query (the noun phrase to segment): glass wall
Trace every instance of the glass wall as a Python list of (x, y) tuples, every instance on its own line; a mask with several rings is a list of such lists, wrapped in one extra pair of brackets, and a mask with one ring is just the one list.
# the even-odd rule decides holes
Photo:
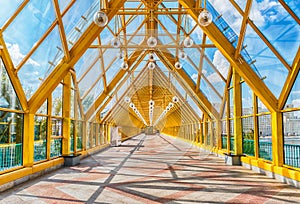
[(34, 123), (35, 123), (34, 130), (34, 160), (35, 162), (47, 159), (47, 121), (48, 117), (44, 116), (35, 116)]
[(270, 114), (266, 114), (264, 115), (260, 115), (258, 116), (259, 142), (258, 140), (259, 146), (259, 157), (264, 159), (272, 161), (272, 137), (271, 120), (271, 116)]
[(23, 165), (22, 164), (22, 156), (23, 128), (23, 114), (20, 113), (10, 112), (0, 110), (0, 171), (8, 169), (14, 167)]

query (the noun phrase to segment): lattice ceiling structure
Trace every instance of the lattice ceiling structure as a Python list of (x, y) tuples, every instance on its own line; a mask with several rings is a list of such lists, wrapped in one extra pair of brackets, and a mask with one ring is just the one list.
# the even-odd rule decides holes
[[(0, 41), (1, 47), (1, 58), (11, 80), (23, 110), (32, 113), (37, 112), (51, 93), (58, 89), (67, 75), (71, 74), (73, 88), (76, 92), (80, 114), (85, 120), (96, 120), (125, 124), (122, 115), (131, 117), (134, 125), (143, 126), (142, 118), (150, 125), (149, 100), (155, 100), (153, 122), (157, 120), (175, 95), (179, 100), (168, 114), (168, 119), (165, 125), (175, 126), (192, 121), (199, 121), (204, 116), (219, 119), (223, 112), (227, 95), (227, 90), (231, 85), (233, 69), (237, 72), (270, 111), (282, 109), (299, 71), (299, 57), (300, 31), (299, 24), (300, 2), (291, 0), (246, 0), (207, 0), (206, 6), (213, 16), (213, 23), (206, 27), (198, 25), (198, 13), (203, 9), (204, 1), (182, 0), (154, 0), (150, 1), (124, 0), (115, 1), (103, 0), (102, 7), (107, 14), (109, 22), (106, 27), (99, 27), (93, 21), (94, 13), (100, 9), (99, 0), (12, 0), (0, 2), (1, 17), (0, 21), (1, 31)], [(128, 96), (139, 111), (141, 118), (134, 112), (124, 100)], [(154, 47), (148, 47), (147, 38), (155, 36), (159, 43)], [(183, 46), (183, 40), (188, 36), (193, 39), (194, 45), (188, 48)], [(121, 46), (116, 48), (111, 45), (111, 40), (115, 37), (120, 38)], [(150, 54), (152, 54), (156, 65), (154, 69), (148, 68)], [(181, 59), (177, 56), (183, 50), (187, 55), (187, 59)], [(178, 60), (182, 63), (182, 69), (176, 69), (174, 65)], [(124, 71), (121, 66), (124, 61), (129, 65)], [(119, 52), (125, 57), (120, 59)]]

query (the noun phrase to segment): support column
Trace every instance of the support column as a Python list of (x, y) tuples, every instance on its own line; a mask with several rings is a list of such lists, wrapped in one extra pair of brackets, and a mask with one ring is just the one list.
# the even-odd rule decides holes
[(283, 133), (282, 122), (283, 124), (282, 117), (282, 113), (280, 112), (273, 112), (271, 116), (272, 116), (272, 150), (273, 164), (276, 166), (282, 166), (284, 162), (283, 159)]
[(241, 90), (240, 77), (236, 70), (234, 68), (233, 70), (233, 89), (234, 109), (234, 146), (235, 152), (234, 150), (235, 155), (242, 155), (243, 152), (242, 147), (242, 122), (241, 118), (242, 112), (242, 107)]
[(62, 112), (63, 120), (63, 130), (62, 149), (62, 155), (69, 155), (70, 153), (70, 144), (71, 140), (70, 135), (70, 123), (71, 123), (70, 119), (70, 115), (71, 97), (71, 75), (69, 72), (64, 79), (63, 92), (63, 114)]
[(23, 146), (23, 164), (25, 167), (29, 167), (33, 166), (34, 160), (34, 114), (30, 113), (25, 113), (24, 116), (24, 127)]

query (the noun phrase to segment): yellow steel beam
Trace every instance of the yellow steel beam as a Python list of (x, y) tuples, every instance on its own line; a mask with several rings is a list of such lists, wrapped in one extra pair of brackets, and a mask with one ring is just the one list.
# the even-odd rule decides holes
[(219, 114), (213, 106), (209, 101), (204, 95), (200, 89), (197, 93), (195, 90), (195, 84), (185, 71), (181, 69), (179, 70), (174, 68), (175, 60), (171, 53), (166, 49), (163, 50), (160, 51), (162, 52), (157, 52), (157, 54), (161, 60), (165, 65), (167, 67), (171, 70), (175, 70), (179, 75), (187, 84), (191, 90), (193, 90), (194, 93), (202, 104), (204, 109), (209, 115), (212, 114), (214, 118), (218, 119), (219, 118)]
[[(94, 113), (94, 112), (99, 106), (102, 102), (111, 92), (119, 82), (122, 78), (126, 72), (126, 70), (120, 69), (120, 70), (112, 80), (108, 86), (107, 87), (107, 91), (102, 93), (95, 101), (87, 111), (85, 115), (85, 118), (88, 120)], [(137, 50), (139, 51), (134, 52), (128, 60), (127, 62), (129, 67), (131, 67), (134, 62), (139, 58), (143, 51), (141, 50)]]
[[(240, 75), (247, 83), (256, 94), (266, 106), (270, 111), (276, 111), (277, 109), (278, 101), (274, 95), (257, 75), (245, 61), (244, 61), (240, 55), (236, 60), (233, 54), (237, 51), (226, 38), (223, 34), (213, 23), (206, 27), (201, 27), (202, 29), (210, 39), (235, 68), (239, 73)], [(183, 5), (186, 8), (194, 8), (196, 3), (192, 0), (179, 0), (179, 3)], [(187, 9), (192, 18), (197, 22), (198, 12), (192, 9)]]
[[(130, 73), (128, 73), (118, 86), (115, 90), (115, 93), (113, 93), (113, 95), (116, 94), (118, 91), (128, 79), (130, 77)], [(107, 104), (111, 101), (112, 97), (108, 98), (106, 102), (102, 105), (98, 111), (97, 115), (103, 111)], [(133, 68), (132, 68), (131, 72), (133, 72), (139, 64), (144, 57), (145, 56), (145, 52), (137, 61), (137, 62)], [(106, 114), (105, 118), (107, 118), (116, 107), (117, 106), (115, 105), (119, 103), (117, 102), (108, 113)], [(128, 91), (125, 91), (123, 95), (119, 98), (118, 102), (119, 101), (121, 100), (130, 89), (130, 88), (126, 90)], [(142, 71), (136, 79), (141, 79), (141, 75)], [(101, 121), (105, 121), (104, 117)], [(89, 117), (90, 119), (90, 116)]]
[(62, 154), (65, 155), (69, 155), (71, 150), (70, 147), (71, 140), (70, 135), (71, 130), (70, 127), (71, 119), (70, 121), (71, 105), (71, 73), (68, 73), (65, 77), (63, 83), (64, 81), (63, 88), (63, 110), (62, 115), (64, 119), (63, 122), (63, 129), (62, 148)]
[(244, 14), (243, 15), (243, 19), (240, 31), (240, 33), (235, 54), (234, 56), (236, 60), (240, 54), (242, 47), (242, 43), (243, 43), (246, 31), (247, 23), (251, 8), (252, 2), (252, 0), (247, 0), (247, 2)]
[(58, 0), (53, 0), (54, 8), (55, 8), (55, 12), (58, 23), (59, 30), (60, 36), (61, 39), (64, 52), (64, 54), (67, 60), (71, 59), (70, 58), (70, 55), (67, 42), (65, 31), (63, 24), (62, 17), (59, 6)]
[(295, 81), (298, 75), (300, 67), (300, 47), (299, 47), (293, 63), (291, 73), (290, 71), (289, 75), (288, 75), (281, 93), (278, 101), (278, 106), (279, 110), (283, 109), (289, 95)]
[(282, 166), (284, 162), (283, 156), (284, 152), (283, 147), (283, 127), (282, 120), (283, 122), (282, 113), (280, 112), (274, 112), (271, 114), (272, 126), (272, 154), (273, 164), (276, 166)]
[(3, 39), (3, 37), (0, 33), (0, 44), (2, 47), (2, 49), (0, 49), (0, 55), (4, 64), (8, 75), (11, 81), (17, 96), (19, 100), (23, 110), (26, 112), (28, 110), (28, 106), (26, 96), (21, 84), (21, 83), (15, 71), (13, 63), (8, 51), (8, 50)]
[[(34, 112), (40, 107), (47, 97), (47, 95), (53, 91), (56, 87), (58, 83), (60, 83), (71, 67), (73, 67), (79, 59), (97, 37), (104, 28), (99, 28), (96, 24), (92, 23), (81, 36), (78, 40), (74, 45), (70, 51), (70, 61), (66, 61), (64, 58), (61, 63), (57, 65), (47, 78), (43, 82), (36, 92), (33, 95), (29, 101), (28, 104), (31, 112)], [(125, 0), (121, 0), (119, 1), (110, 1), (108, 10), (107, 14), (110, 21), (116, 13), (124, 4)]]
[(234, 103), (233, 107), (234, 115), (234, 148), (235, 152), (233, 152), (237, 155), (242, 155), (242, 136), (242, 121), (241, 117), (242, 113), (242, 105), (241, 90), (240, 77), (236, 70), (234, 68), (233, 73), (233, 97)]

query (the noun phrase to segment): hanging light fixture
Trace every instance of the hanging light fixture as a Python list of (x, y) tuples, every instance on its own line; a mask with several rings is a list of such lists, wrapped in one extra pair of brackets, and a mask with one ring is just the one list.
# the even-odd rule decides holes
[(179, 100), (177, 96), (173, 96), (172, 101), (173, 103), (177, 103)]
[(155, 62), (151, 61), (150, 61), (147, 66), (149, 68), (147, 69), (153, 70), (156, 66)]
[(121, 64), (121, 68), (124, 70), (127, 70), (129, 66), (128, 65), (127, 61), (124, 60)]
[(157, 39), (155, 37), (151, 36), (150, 36), (147, 41), (147, 45), (152, 48), (156, 47), (158, 42), (157, 43)]
[(194, 42), (188, 35), (184, 40), (183, 43), (184, 46), (188, 48), (193, 46)]
[(178, 57), (179, 59), (186, 60), (187, 59), (187, 55), (184, 51), (183, 49), (181, 50), (179, 50)]
[(175, 66), (176, 69), (181, 69), (182, 68), (182, 64), (178, 61), (177, 61), (174, 66)]
[(111, 41), (111, 46), (115, 48), (119, 48), (121, 46), (121, 42), (119, 38), (120, 37), (114, 37)]
[(120, 39), (118, 35), (119, 29), (119, 17), (117, 14), (115, 17), (114, 33), (114, 37), (111, 41), (111, 43), (110, 41), (112, 47), (117, 48), (121, 47), (121, 43)]
[(131, 102), (130, 97), (126, 96), (125, 95), (124, 100), (126, 103), (130, 103)]
[(101, 0), (99, 2), (99, 7), (100, 7), (99, 11), (97, 11), (94, 15), (93, 19), (94, 23), (100, 27), (102, 27), (106, 26), (108, 22), (108, 18), (107, 14), (103, 11), (102, 12)]
[(184, 47), (187, 47), (188, 48), (193, 46), (194, 42), (190, 37), (189, 34), (190, 30), (189, 32), (190, 25), (191, 26), (187, 15), (182, 16), (184, 17), (184, 29), (187, 34), (186, 35), (185, 40), (184, 38), (183, 43)]
[(168, 107), (173, 108), (174, 106), (174, 105), (171, 101), (168, 106)]
[(149, 101), (149, 106), (154, 106), (155, 102), (152, 100)]
[(202, 11), (200, 13), (198, 17), (198, 22), (200, 25), (205, 27), (206, 26), (210, 25), (212, 22), (212, 14), (207, 10), (206, 9), (206, 0), (204, 0), (204, 7)]
[(149, 55), (149, 61), (154, 61), (155, 55), (154, 57), (154, 53), (150, 52)]
[(102, 27), (106, 26), (108, 22), (108, 18), (105, 12), (101, 11), (97, 11), (94, 15), (94, 23), (100, 27)]

